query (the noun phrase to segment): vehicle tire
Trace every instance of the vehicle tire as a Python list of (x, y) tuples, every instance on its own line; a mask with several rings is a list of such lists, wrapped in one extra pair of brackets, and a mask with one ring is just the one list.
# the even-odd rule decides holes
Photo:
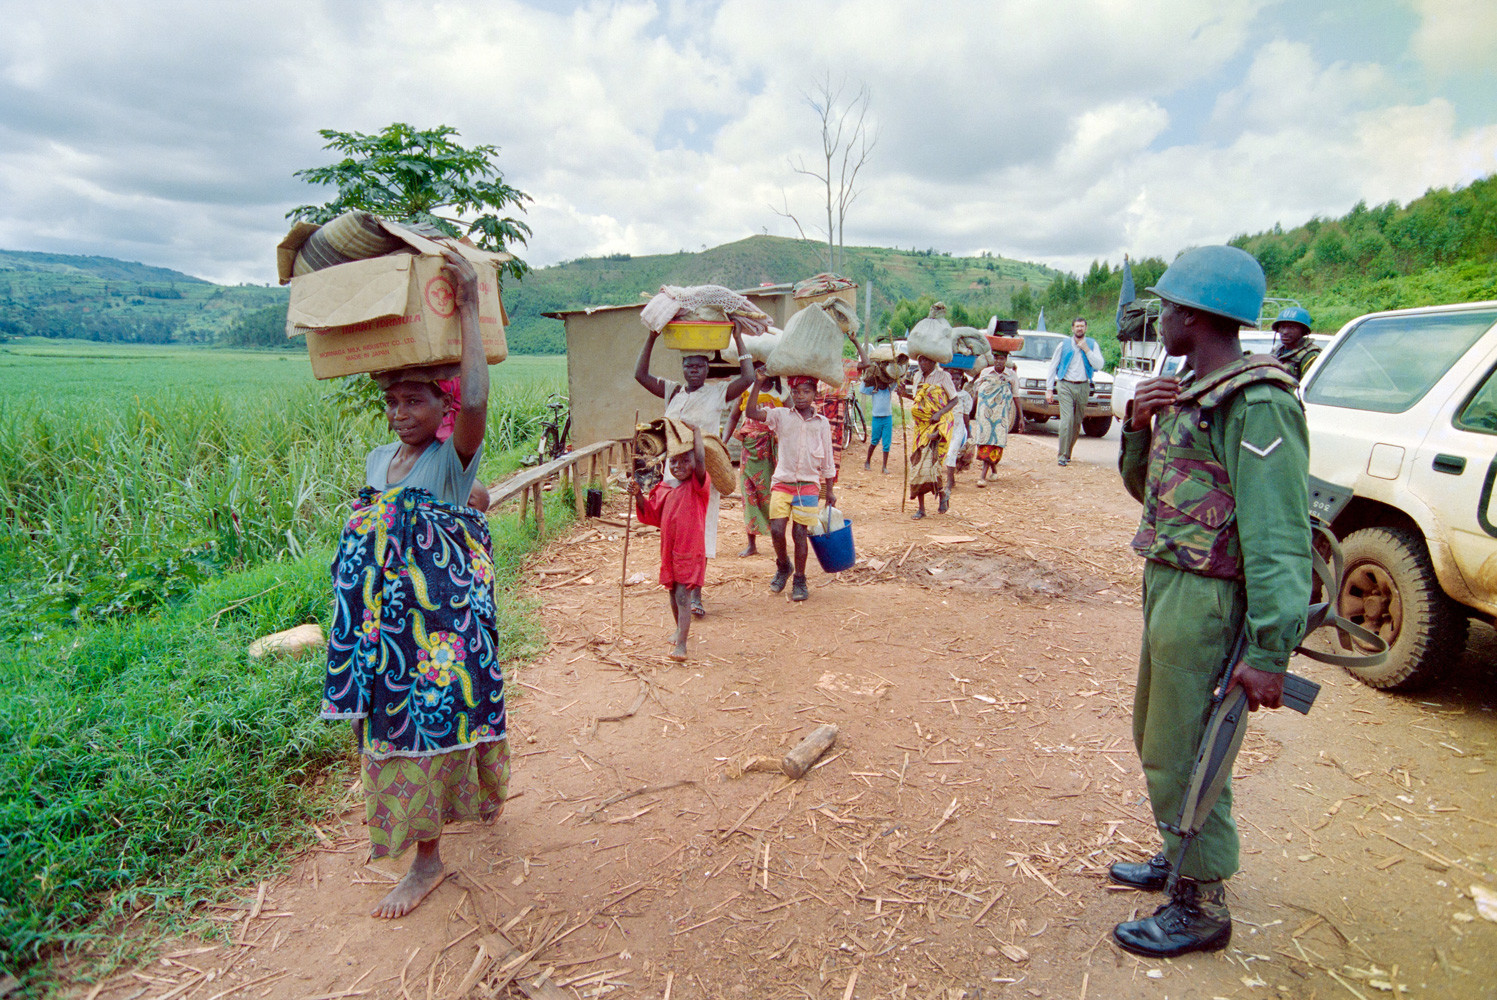
[(1113, 418), (1109, 415), (1082, 419), (1082, 428), (1085, 435), (1091, 437), (1104, 437), (1110, 428)]
[(1464, 650), (1468, 621), (1440, 588), (1424, 540), (1417, 532), (1394, 527), (1372, 527), (1353, 532), (1342, 541), (1344, 568), (1337, 601), (1338, 614), (1380, 635), (1389, 645), (1388, 660), (1379, 667), (1346, 668), (1356, 679), (1381, 690), (1412, 691), (1432, 684)]
[(1046, 414), (1032, 414), (1026, 413), (1025, 416), (1028, 423), (1036, 426), (1045, 424), (1051, 417)]

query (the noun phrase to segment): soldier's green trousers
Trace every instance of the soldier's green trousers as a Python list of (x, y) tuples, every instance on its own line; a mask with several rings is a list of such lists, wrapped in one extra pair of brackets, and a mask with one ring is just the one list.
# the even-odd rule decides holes
[[(1152, 561), (1146, 563), (1144, 575), (1144, 629), (1135, 697), (1133, 727), (1135, 744), (1143, 766), (1155, 820), (1175, 824), (1204, 729), (1212, 691), (1243, 618), (1245, 603), (1242, 582), (1203, 577)], [(1200, 882), (1230, 878), (1238, 869), (1239, 836), (1231, 815), (1232, 792), (1229, 780), (1183, 863), (1180, 874)], [(1168, 858), (1173, 859), (1181, 838), (1161, 830)]]

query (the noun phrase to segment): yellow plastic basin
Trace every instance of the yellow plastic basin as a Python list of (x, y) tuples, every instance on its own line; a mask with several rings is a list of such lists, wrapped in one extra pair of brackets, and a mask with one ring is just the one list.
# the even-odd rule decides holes
[(727, 348), (731, 340), (732, 322), (678, 321), (666, 324), (661, 334), (661, 340), (666, 347), (684, 351), (717, 351)]

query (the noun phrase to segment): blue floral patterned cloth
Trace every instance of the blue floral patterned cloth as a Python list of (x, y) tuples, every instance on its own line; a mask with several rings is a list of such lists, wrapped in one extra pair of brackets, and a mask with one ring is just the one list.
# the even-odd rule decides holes
[(494, 572), (487, 521), (474, 510), (436, 501), (428, 491), (411, 487), (380, 493), (365, 488), (365, 506), (356, 510), (343, 530), (332, 570), (335, 603), (321, 711), (323, 719), (357, 719), (362, 752), (372, 758), (433, 755), (506, 738), (506, 715), (502, 669), (495, 656)]

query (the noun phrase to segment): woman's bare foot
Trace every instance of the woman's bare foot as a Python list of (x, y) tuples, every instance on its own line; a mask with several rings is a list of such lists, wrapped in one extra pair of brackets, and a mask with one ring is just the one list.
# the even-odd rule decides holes
[(754, 536), (749, 536), (748, 542), (745, 548), (739, 554), (740, 559), (757, 555), (756, 541)]
[(397, 919), (413, 911), (429, 893), (445, 879), (445, 872), (441, 861), (434, 850), (430, 854), (420, 849), (410, 869), (396, 886), (370, 914), (375, 917), (386, 919)]

